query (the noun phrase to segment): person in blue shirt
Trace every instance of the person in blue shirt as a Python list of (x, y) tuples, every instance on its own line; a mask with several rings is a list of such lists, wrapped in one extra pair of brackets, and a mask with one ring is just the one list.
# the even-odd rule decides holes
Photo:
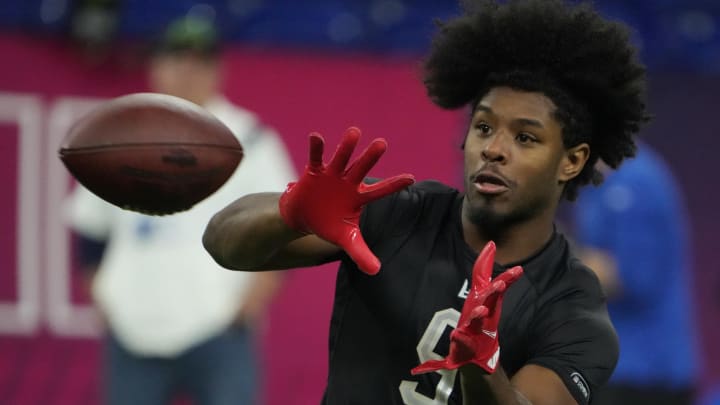
[(689, 228), (682, 193), (671, 171), (659, 154), (646, 144), (640, 143), (636, 158), (627, 160), (616, 172), (605, 171), (606, 179), (600, 186), (583, 190), (574, 209), (575, 234), (579, 255), (587, 265), (595, 271), (608, 297), (608, 308), (620, 341), (620, 357), (615, 371), (607, 387), (599, 393), (594, 404), (622, 405), (627, 404), (679, 405), (692, 403), (698, 369), (695, 335), (696, 331), (690, 283)]

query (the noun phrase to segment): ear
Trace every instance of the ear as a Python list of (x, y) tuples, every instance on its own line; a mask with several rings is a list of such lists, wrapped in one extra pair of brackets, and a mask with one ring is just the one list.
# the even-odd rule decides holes
[(559, 167), (558, 180), (559, 182), (564, 183), (576, 177), (583, 169), (590, 155), (590, 146), (586, 143), (582, 143), (566, 150), (565, 155), (562, 160)]

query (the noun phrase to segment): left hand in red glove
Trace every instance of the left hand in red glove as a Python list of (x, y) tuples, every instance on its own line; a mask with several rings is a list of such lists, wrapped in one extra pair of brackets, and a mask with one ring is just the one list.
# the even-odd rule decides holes
[(449, 370), (456, 369), (467, 364), (475, 364), (491, 374), (495, 371), (499, 359), (498, 326), (500, 319), (503, 298), (505, 290), (523, 274), (522, 267), (516, 266), (504, 272), (493, 280), (491, 279), (496, 248), (494, 242), (490, 241), (484, 248), (474, 264), (471, 289), (465, 301), (457, 327), (450, 335), (450, 346), (449, 355), (444, 359), (427, 361), (411, 370), (413, 375), (445, 369)]
[(329, 163), (323, 163), (324, 139), (318, 134), (311, 134), (309, 162), (299, 180), (290, 184), (279, 200), (279, 210), (284, 221), (291, 228), (304, 233), (311, 233), (340, 247), (352, 258), (360, 270), (370, 275), (378, 273), (381, 263), (365, 243), (359, 227), (359, 221), (363, 207), (368, 203), (405, 188), (414, 182), (414, 177), (409, 174), (397, 175), (369, 185), (364, 183), (363, 179), (384, 153), (387, 147), (386, 141), (381, 138), (375, 139), (353, 163), (348, 163), (360, 137), (360, 129), (351, 126), (345, 133)]

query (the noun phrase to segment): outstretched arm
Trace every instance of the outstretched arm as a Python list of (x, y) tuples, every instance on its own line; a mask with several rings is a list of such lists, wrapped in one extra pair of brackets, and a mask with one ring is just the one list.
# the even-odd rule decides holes
[(313, 235), (306, 235), (287, 226), (279, 213), (278, 204), (281, 193), (259, 193), (245, 196), (237, 200), (216, 214), (209, 223), (203, 236), (203, 244), (212, 257), (222, 266), (230, 269), (252, 271), (283, 269), (316, 265), (335, 260), (342, 250), (338, 247)]
[(405, 188), (414, 181), (411, 175), (399, 175), (371, 185), (366, 185), (362, 182), (364, 178), (386, 150), (387, 144), (383, 139), (375, 139), (355, 161), (347, 165), (359, 139), (360, 131), (356, 128), (350, 128), (345, 133), (334, 155), (328, 164), (323, 163), (324, 140), (319, 134), (311, 134), (309, 162), (298, 182), (289, 184), (287, 189), (283, 194), (263, 193), (243, 197), (220, 212), (210, 221), (203, 238), (204, 245), (216, 261), (225, 267), (243, 270), (260, 270), (299, 267), (320, 264), (337, 259), (342, 249), (356, 262), (361, 270), (369, 274), (376, 274), (381, 264), (367, 247), (359, 230), (359, 220), (363, 207), (368, 203)]

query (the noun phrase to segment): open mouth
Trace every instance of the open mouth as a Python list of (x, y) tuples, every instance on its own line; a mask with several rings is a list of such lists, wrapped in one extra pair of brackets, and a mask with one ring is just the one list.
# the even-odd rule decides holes
[(476, 188), (480, 193), (485, 194), (492, 194), (494, 195), (503, 193), (509, 189), (509, 185), (505, 180), (498, 176), (493, 174), (487, 173), (480, 173), (475, 177), (474, 182)]

